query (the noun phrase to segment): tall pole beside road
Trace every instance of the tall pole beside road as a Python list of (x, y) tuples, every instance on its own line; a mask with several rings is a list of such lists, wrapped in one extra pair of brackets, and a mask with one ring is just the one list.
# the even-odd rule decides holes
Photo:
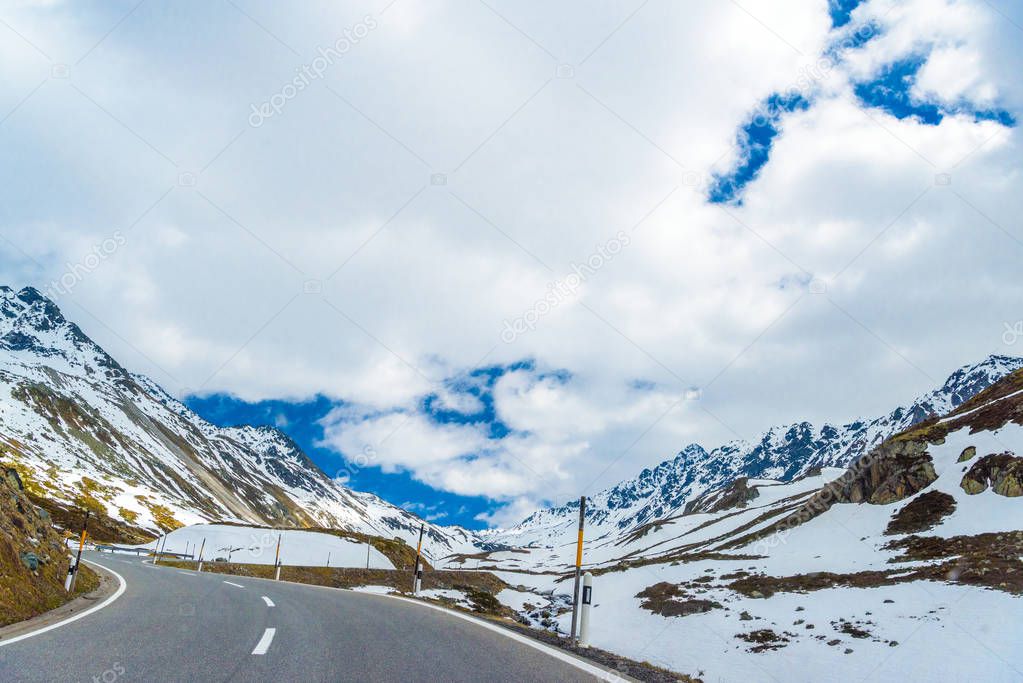
[(573, 644), (577, 644), (577, 632), (581, 571), (583, 551), (585, 511), (586, 499), (584, 495), (580, 498), (577, 548), (575, 568), (574, 593), (572, 614), (572, 618), (570, 639)]
[(425, 525), (421, 524), (414, 571), (413, 584), (413, 595), (417, 595), (420, 588), (422, 575), (421, 560), (422, 548)]

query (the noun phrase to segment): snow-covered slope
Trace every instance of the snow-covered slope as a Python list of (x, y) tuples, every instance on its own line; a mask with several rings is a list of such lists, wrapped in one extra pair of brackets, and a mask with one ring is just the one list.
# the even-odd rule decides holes
[[(692, 500), (689, 513), (670, 516), (629, 531), (595, 539), (586, 546), (585, 568), (595, 574), (591, 640), (594, 645), (713, 681), (779, 680), (798, 682), (861, 680), (944, 681), (1020, 681), (1018, 647), (1023, 621), (1023, 456), (1023, 370), (995, 383), (942, 419), (931, 418), (896, 435), (857, 459), (846, 469), (830, 468), (786, 482), (752, 478)], [(491, 569), (517, 589), (516, 604), (529, 621), (567, 632), (574, 548), (570, 542), (451, 560), (454, 565)]]
[[(676, 457), (588, 499), (587, 522), (593, 535), (611, 537), (661, 518), (682, 512), (686, 505), (705, 492), (722, 487), (742, 477), (788, 481), (825, 467), (844, 467), (889, 437), (933, 415), (946, 414), (1008, 374), (1023, 367), (1023, 357), (991, 356), (982, 362), (956, 370), (941, 387), (882, 417), (856, 420), (843, 425), (816, 425), (801, 422), (769, 429), (756, 442), (734, 441), (709, 451), (697, 444), (688, 445)], [(578, 502), (571, 502), (563, 506), (541, 510), (514, 527), (492, 536), (492, 541), (514, 545), (551, 545), (572, 540), (578, 516)]]
[[(17, 292), (3, 286), (0, 290), (0, 460), (14, 464), (32, 493), (42, 498), (93, 512), (153, 532), (206, 521), (238, 521), (264, 525), (323, 526), (415, 541), (422, 520), (369, 494), (354, 492), (325, 476), (287, 435), (270, 427), (217, 428), (192, 412), (147, 378), (127, 371), (63, 315), (56, 305), (31, 287)], [(451, 552), (471, 547), (475, 537), (464, 529), (428, 526), (427, 550), (430, 554)]]

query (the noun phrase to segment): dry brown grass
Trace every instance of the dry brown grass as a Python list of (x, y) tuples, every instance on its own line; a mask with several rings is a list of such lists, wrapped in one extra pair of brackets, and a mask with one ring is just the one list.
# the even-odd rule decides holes
[[(98, 576), (84, 564), (77, 580), (75, 595), (69, 596), (63, 589), (69, 563), (62, 536), (53, 528), (49, 519), (38, 511), (25, 494), (9, 479), (0, 477), (0, 626), (22, 621), (61, 606), (73, 597), (93, 591), (99, 584)], [(39, 561), (38, 568), (33, 572), (23, 560), (27, 553), (34, 553)]]
[[(310, 567), (297, 567), (283, 566), (280, 579), (286, 581), (339, 588), (352, 588), (369, 585), (388, 586), (399, 592), (409, 592), (412, 586), (412, 571), (377, 569)], [(457, 589), (461, 587), (482, 590), (494, 595), (508, 586), (490, 572), (468, 571), (424, 571), (422, 587), (426, 589)], [(214, 573), (269, 579), (274, 577), (274, 566), (218, 562), (205, 562), (202, 570)], [(161, 565), (194, 570), (197, 563), (190, 561), (170, 561), (162, 560)]]

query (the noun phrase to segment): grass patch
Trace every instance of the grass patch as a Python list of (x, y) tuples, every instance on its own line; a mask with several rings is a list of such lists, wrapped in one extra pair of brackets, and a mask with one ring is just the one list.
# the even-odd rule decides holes
[(89, 593), (99, 586), (99, 578), (93, 571), (83, 565), (77, 581), (75, 595), (68, 595), (63, 588), (69, 562), (62, 535), (55, 531), (48, 513), (38, 511), (14, 477), (4, 476), (0, 481), (0, 627), (39, 615), (62, 605), (78, 595)]

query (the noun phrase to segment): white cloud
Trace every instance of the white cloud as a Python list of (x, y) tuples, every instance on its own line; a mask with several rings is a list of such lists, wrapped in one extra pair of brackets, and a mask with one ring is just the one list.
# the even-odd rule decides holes
[[(343, 27), (380, 8), (367, 2), (328, 10), (253, 3), (247, 10), (299, 52), (299, 58), (224, 4), (175, 21), (145, 3), (79, 64), (75, 62), (121, 17), (112, 7), (99, 16), (65, 6), (12, 8), (4, 18), (55, 60), (72, 65), (71, 79), (51, 79), (50, 61), (20, 39), (0, 41), (0, 113), (14, 112), (0, 127), (9, 160), (0, 189), (5, 215), (2, 275), (10, 284), (46, 284), (106, 235), (122, 229), (128, 243), (78, 285), (63, 308), (128, 367), (151, 374), (171, 390), (228, 391), (247, 399), (331, 396), (351, 404), (326, 420), (327, 444), (348, 454), (373, 444), (386, 471), (407, 471), (431, 486), (508, 502), (498, 515), (505, 522), (543, 500), (575, 497), (587, 486), (606, 486), (664, 459), (691, 439), (711, 445), (788, 419), (838, 419), (880, 412), (926, 389), (956, 366), (998, 349), (1003, 320), (1018, 320), (1016, 217), (1020, 211), (1018, 132), (962, 116), (929, 127), (860, 108), (849, 84), (910, 53), (931, 54), (918, 82), (919, 95), (1017, 109), (1022, 103), (1018, 30), (981, 1), (872, 0), (856, 16), (881, 23), (884, 32), (824, 79), (815, 107), (786, 119), (763, 175), (748, 188), (743, 208), (710, 207), (691, 180), (734, 157), (735, 131), (762, 98), (797, 81), (801, 68), (831, 40), (825, 2), (743, 2), (750, 15), (730, 3), (650, 3), (612, 34), (628, 13), (616, 4), (501, 7), (518, 32), (479, 3), (399, 3), (379, 18), (380, 26), (317, 83), (259, 129), (248, 128), (249, 107), (277, 90)], [(422, 397), (436, 392), (443, 407), (472, 414), (479, 400), (443, 381), (477, 367), (530, 358), (540, 368), (570, 372), (567, 383), (516, 371), (498, 381), (495, 408), (515, 432), (496, 441), (478, 425), (437, 425), (416, 410)], [(510, 345), (501, 341), (502, 321), (520, 316), (595, 248), (623, 229), (632, 242), (567, 301)], [(671, 407), (689, 387), (704, 387), (703, 399)], [(827, 297), (806, 292), (811, 276), (829, 281)], [(573, 65), (572, 78), (552, 78), (558, 64)], [(178, 182), (185, 170), (196, 175), (195, 187)], [(637, 379), (654, 383), (652, 390), (629, 389)], [(951, 186), (934, 185), (938, 173), (950, 173)], [(923, 374), (891, 352), (897, 347)]]

